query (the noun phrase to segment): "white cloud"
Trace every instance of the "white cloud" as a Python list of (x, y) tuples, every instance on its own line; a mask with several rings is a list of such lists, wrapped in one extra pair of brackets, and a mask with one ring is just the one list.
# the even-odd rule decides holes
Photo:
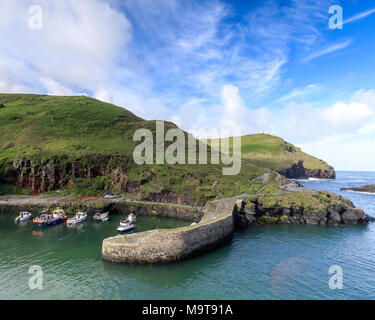
[[(222, 87), (229, 82), (241, 89), (245, 101), (252, 101), (273, 90), (279, 85), (283, 68), (288, 61), (289, 43), (296, 40), (309, 45), (320, 35), (314, 24), (323, 19), (313, 14), (306, 15), (306, 1), (292, 2), (290, 10), (282, 9), (272, 2), (259, 6), (240, 23), (227, 22), (233, 13), (231, 6), (219, 1), (205, 3), (199, 2), (183, 2), (172, 0), (153, 1), (141, 0), (125, 2), (113, 1), (88, 0), (76, 1), (42, 0), (37, 3), (43, 7), (44, 17), (44, 29), (31, 31), (28, 27), (28, 3), (23, 1), (3, 0), (1, 4), (0, 57), (0, 80), (7, 83), (3, 90), (13, 90), (24, 87), (26, 92), (35, 92), (59, 94), (76, 94), (82, 92), (106, 101), (112, 101), (129, 108), (144, 118), (161, 118), (167, 114), (174, 113), (168, 117), (179, 116), (175, 109), (180, 106), (184, 110), (186, 100), (203, 99), (210, 102), (201, 103), (201, 109), (219, 105)], [(322, 11), (320, 0), (307, 7), (312, 14)], [(210, 121), (208, 116), (201, 116), (202, 120)]]
[(100, 89), (94, 93), (94, 98), (100, 100), (104, 102), (112, 103), (113, 97), (111, 93), (104, 89)]
[(40, 79), (40, 82), (45, 89), (47, 90), (47, 94), (51, 95), (55, 95), (66, 96), (73, 95), (73, 91), (63, 86), (57, 81), (51, 78), (44, 78)]
[(374, 119), (375, 115), (375, 90), (369, 90), (367, 91), (362, 89), (353, 94), (347, 101), (338, 101), (327, 106), (316, 106), (291, 102), (286, 106), (278, 110), (279, 127), (284, 137), (293, 141), (311, 141), (320, 139), (324, 137), (336, 135), (349, 135), (351, 136), (359, 134), (359, 130)]
[(344, 21), (344, 25), (349, 23), (357, 21), (373, 14), (374, 12), (375, 14), (375, 8), (373, 8), (357, 14), (345, 20)]
[(0, 92), (3, 93), (27, 93), (31, 92), (30, 88), (27, 87), (22, 85), (12, 84), (11, 84), (4, 80), (0, 81)]
[(356, 137), (344, 136), (332, 136), (317, 140), (299, 144), (304, 151), (317, 157), (323, 159), (337, 170), (375, 171), (375, 139), (372, 137), (360, 136)]
[[(90, 94), (100, 83), (107, 82), (110, 78), (110, 73), (117, 65), (119, 58), (123, 59), (126, 45), (131, 39), (131, 33), (132, 27), (128, 19), (121, 13), (113, 9), (105, 2), (98, 0), (65, 1), (53, 0), (42, 0), (37, 2), (43, 9), (43, 30), (31, 30), (28, 25), (30, 2), (9, 0), (2, 0), (0, 6), (0, 19), (1, 23), (0, 36), (2, 40), (0, 44), (0, 57), (3, 62), (0, 66), (3, 70), (0, 74), (2, 80), (7, 79), (10, 84), (31, 87), (40, 92), (69, 94), (78, 90), (78, 92), (86, 91)], [(35, 81), (45, 78), (36, 86)]]
[(292, 100), (299, 97), (308, 95), (315, 91), (319, 89), (320, 88), (316, 85), (314, 84), (310, 84), (306, 86), (307, 87), (293, 89), (291, 92), (286, 95), (283, 96), (276, 101), (279, 102), (284, 102)]
[(363, 122), (373, 115), (374, 111), (366, 104), (362, 103), (353, 103), (347, 104), (340, 102), (337, 103), (331, 108), (324, 109), (322, 113), (323, 118), (328, 121), (330, 125), (336, 128), (342, 128), (347, 130), (354, 126), (355, 128), (359, 124), (363, 124)]
[(223, 85), (221, 96), (222, 102), (222, 113), (220, 121), (220, 127), (224, 129), (236, 128), (240, 128), (244, 125), (243, 121), (249, 121), (251, 116), (250, 114), (250, 110), (246, 108), (244, 104), (240, 95), (238, 87), (231, 84)]
[(312, 53), (305, 58), (304, 61), (307, 62), (319, 57), (338, 51), (346, 48), (352, 44), (352, 40), (350, 39), (347, 40), (343, 42), (337, 43), (325, 48)]

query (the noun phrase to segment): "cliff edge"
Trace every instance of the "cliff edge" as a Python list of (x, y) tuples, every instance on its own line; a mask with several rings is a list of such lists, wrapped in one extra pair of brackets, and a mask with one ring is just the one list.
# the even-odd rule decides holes
[(328, 179), (336, 179), (335, 169), (322, 160), (312, 156), (304, 152), (299, 148), (279, 137), (263, 133), (261, 134), (257, 134), (241, 136), (242, 158), (246, 161), (260, 168), (276, 171), (288, 178), (293, 179), (305, 179), (309, 178)]

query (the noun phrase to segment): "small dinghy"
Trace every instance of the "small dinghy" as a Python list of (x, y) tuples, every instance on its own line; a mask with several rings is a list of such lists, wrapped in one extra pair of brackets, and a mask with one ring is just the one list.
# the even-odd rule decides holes
[(109, 217), (109, 212), (104, 212), (106, 213), (96, 213), (93, 217), (94, 220), (98, 222), (103, 222), (108, 221)]
[(31, 217), (31, 213), (29, 212), (21, 212), (20, 215), (15, 218), (15, 221), (16, 223), (28, 221)]
[(86, 220), (87, 216), (88, 215), (84, 212), (78, 212), (74, 217), (67, 220), (67, 224), (70, 225), (76, 225)]
[(132, 212), (128, 217), (127, 219), (123, 220), (120, 222), (120, 226), (117, 229), (117, 231), (121, 233), (133, 230), (135, 228), (136, 218), (136, 217)]

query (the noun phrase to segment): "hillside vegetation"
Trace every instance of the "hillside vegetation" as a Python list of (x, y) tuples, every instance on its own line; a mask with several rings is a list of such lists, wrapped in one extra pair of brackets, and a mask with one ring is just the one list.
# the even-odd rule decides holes
[[(299, 148), (286, 141), (279, 137), (266, 134), (254, 134), (252, 135), (241, 136), (242, 158), (248, 162), (260, 168), (263, 168), (275, 170), (291, 178), (303, 178), (307, 177), (326, 178), (334, 178), (334, 169), (325, 162), (319, 159), (305, 153)], [(231, 146), (232, 139), (230, 143)]]
[[(84, 96), (63, 97), (40, 95), (12, 94), (0, 94), (0, 169), (0, 193), (15, 192), (58, 192), (62, 194), (73, 193), (79, 195), (93, 195), (105, 192), (123, 193), (137, 198), (169, 202), (201, 203), (211, 198), (228, 196), (251, 191), (251, 179), (263, 173), (257, 167), (243, 160), (240, 174), (235, 176), (222, 176), (222, 165), (151, 165), (137, 166), (133, 160), (133, 150), (137, 143), (133, 142), (133, 132), (140, 128), (147, 128), (155, 132), (155, 121), (147, 121), (138, 117), (125, 109)], [(165, 130), (176, 127), (173, 123), (165, 123)]]

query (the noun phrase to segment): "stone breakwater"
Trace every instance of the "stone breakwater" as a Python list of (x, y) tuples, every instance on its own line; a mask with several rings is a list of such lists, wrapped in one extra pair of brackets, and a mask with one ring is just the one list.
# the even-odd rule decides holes
[(351, 201), (327, 192), (316, 192), (301, 187), (301, 191), (264, 195), (246, 195), (209, 202), (205, 205), (203, 219), (196, 224), (186, 227), (169, 230), (154, 230), (146, 232), (108, 238), (103, 241), (102, 250), (103, 259), (113, 262), (139, 264), (156, 264), (174, 262), (212, 250), (231, 239), (236, 228), (247, 227), (251, 225), (274, 224), (308, 224), (337, 226), (343, 224), (365, 224), (374, 219), (364, 213), (361, 209), (355, 208)]
[(199, 223), (191, 226), (169, 230), (156, 230), (105, 239), (102, 246), (102, 255), (104, 259), (113, 262), (137, 264), (157, 264), (175, 262), (204, 253), (214, 249), (232, 238), (234, 229), (233, 217), (232, 213), (216, 213), (208, 218), (204, 217)]

